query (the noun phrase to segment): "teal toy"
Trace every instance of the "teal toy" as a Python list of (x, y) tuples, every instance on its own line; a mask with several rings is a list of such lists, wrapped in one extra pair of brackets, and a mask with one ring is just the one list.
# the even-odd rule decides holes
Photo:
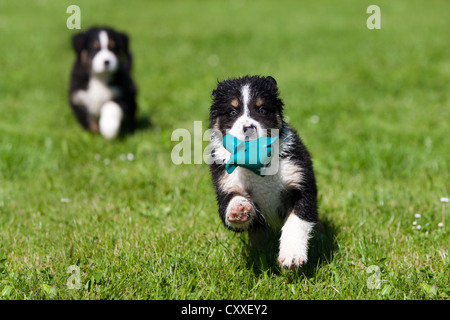
[(278, 138), (278, 136), (272, 137), (263, 137), (253, 140), (243, 141), (227, 133), (223, 139), (223, 146), (231, 153), (229, 161), (226, 163), (225, 167), (226, 171), (230, 174), (234, 171), (237, 166), (239, 166), (250, 170), (256, 174), (261, 176), (261, 168), (269, 165), (272, 151), (272, 145)]

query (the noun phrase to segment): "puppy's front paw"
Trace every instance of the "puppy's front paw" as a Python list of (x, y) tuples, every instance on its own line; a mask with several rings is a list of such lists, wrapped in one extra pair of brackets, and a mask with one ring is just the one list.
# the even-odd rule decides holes
[(292, 270), (300, 267), (305, 263), (307, 262), (307, 256), (306, 252), (285, 250), (285, 252), (280, 252), (278, 258), (278, 260), (280, 264), (283, 268)]
[(123, 117), (123, 111), (117, 103), (112, 101), (107, 101), (102, 107), (99, 122), (99, 130), (102, 135), (107, 139), (113, 139), (117, 137), (119, 133), (122, 119)]
[(250, 201), (245, 198), (241, 196), (235, 196), (229, 203), (226, 212), (225, 220), (226, 218), (226, 224), (233, 229), (244, 229), (248, 225), (252, 218), (255, 212), (253, 206)]
[(300, 267), (307, 262), (308, 242), (309, 237), (314, 224), (301, 219), (295, 214), (290, 214), (283, 227), (280, 239), (280, 248), (278, 260), (282, 267), (290, 270)]

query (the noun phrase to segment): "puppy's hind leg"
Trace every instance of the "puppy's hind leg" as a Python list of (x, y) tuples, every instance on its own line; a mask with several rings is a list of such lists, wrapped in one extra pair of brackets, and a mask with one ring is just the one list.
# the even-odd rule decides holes
[(268, 226), (260, 225), (259, 224), (255, 226), (252, 226), (252, 228), (248, 230), (249, 242), (250, 246), (255, 249), (262, 251), (266, 249), (271, 243), (272, 234), (273, 232)]

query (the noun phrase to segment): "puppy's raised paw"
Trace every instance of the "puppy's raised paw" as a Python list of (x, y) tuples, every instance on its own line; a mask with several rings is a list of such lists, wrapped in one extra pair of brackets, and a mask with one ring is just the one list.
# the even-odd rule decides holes
[(227, 225), (233, 229), (240, 229), (240, 228), (244, 229), (249, 223), (251, 221), (255, 211), (253, 206), (251, 202), (244, 197), (240, 196), (234, 196), (229, 203), (227, 208), (225, 217)]

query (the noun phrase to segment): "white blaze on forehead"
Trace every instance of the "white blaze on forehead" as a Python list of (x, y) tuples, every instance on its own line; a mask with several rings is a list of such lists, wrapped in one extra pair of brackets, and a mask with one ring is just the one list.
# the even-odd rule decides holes
[(117, 70), (118, 66), (118, 60), (116, 55), (112, 51), (108, 49), (109, 38), (106, 30), (101, 30), (98, 36), (100, 44), (100, 50), (94, 57), (92, 63), (92, 71), (98, 74), (106, 72), (113, 72)]
[(245, 84), (241, 89), (241, 95), (243, 106), (242, 115), (237, 119), (235, 121), (228, 133), (236, 137), (241, 140), (249, 139), (249, 136), (245, 134), (244, 128), (252, 125), (257, 129), (253, 132), (257, 134), (252, 138), (258, 138), (262, 136), (263, 132), (261, 124), (250, 116), (250, 112), (249, 105), (251, 97), (250, 84)]
[(109, 39), (106, 31), (101, 31), (99, 34), (99, 39), (101, 48), (103, 49), (107, 49)]
[(250, 98), (250, 89), (248, 84), (243, 86), (241, 91), (243, 103), (244, 113), (244, 115), (248, 115), (249, 113), (248, 105)]

